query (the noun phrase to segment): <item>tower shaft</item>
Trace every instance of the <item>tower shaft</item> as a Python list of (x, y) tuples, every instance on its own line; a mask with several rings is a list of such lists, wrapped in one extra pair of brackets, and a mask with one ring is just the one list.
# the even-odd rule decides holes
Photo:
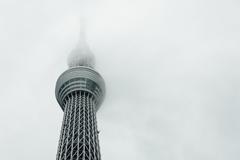
[(94, 96), (88, 92), (79, 90), (72, 92), (65, 97), (63, 101), (64, 108), (64, 115), (59, 143), (57, 155), (57, 160), (101, 160), (100, 154), (100, 150), (98, 136), (96, 116), (96, 100)]

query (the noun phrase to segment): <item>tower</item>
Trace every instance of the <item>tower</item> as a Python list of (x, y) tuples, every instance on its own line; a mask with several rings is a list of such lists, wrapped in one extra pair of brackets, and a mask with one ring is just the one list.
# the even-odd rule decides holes
[(57, 81), (55, 90), (56, 98), (60, 106), (64, 112), (64, 114), (61, 131), (58, 147), (57, 156), (57, 160), (101, 160), (97, 126), (96, 113), (100, 106), (104, 98), (105, 90), (105, 84), (103, 79), (99, 73), (94, 70), (94, 57), (91, 53), (87, 44), (84, 37), (84, 32), (81, 32), (80, 38), (79, 42), (77, 46), (70, 55), (68, 63), (69, 67), (66, 71), (61, 74)]

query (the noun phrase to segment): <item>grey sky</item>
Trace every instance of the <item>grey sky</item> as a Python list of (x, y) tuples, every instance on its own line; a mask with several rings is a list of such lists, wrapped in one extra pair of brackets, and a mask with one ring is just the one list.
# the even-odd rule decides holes
[(67, 67), (66, 58), (77, 42), (79, 30), (79, 19), (83, 14), (87, 20), (87, 38), (90, 46), (96, 58), (96, 69), (104, 76), (107, 86), (107, 95), (102, 107), (98, 113), (98, 127), (100, 131), (100, 146), (103, 160), (136, 160), (236, 160), (240, 159), (240, 126), (239, 121), (240, 107), (240, 45), (240, 2), (236, 0), (181, 0), (120, 0), (82, 1), (73, 0), (69, 1), (55, 0), (0, 0), (0, 67), (1, 79), (0, 104), (1, 108), (0, 117), (0, 155), (3, 160), (50, 160), (55, 159), (63, 114), (55, 99), (54, 91), (56, 79)]

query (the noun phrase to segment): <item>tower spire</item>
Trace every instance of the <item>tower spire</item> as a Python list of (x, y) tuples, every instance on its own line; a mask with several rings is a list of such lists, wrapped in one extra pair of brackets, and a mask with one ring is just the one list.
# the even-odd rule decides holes
[(77, 47), (88, 47), (88, 45), (86, 39), (86, 22), (85, 18), (81, 17), (80, 20), (80, 28), (78, 40)]
[(87, 67), (94, 68), (95, 62), (95, 58), (90, 49), (86, 40), (86, 24), (84, 19), (82, 18), (80, 18), (80, 30), (77, 44), (75, 48), (70, 54), (68, 58), (68, 65), (70, 68), (74, 67), (83, 66)]

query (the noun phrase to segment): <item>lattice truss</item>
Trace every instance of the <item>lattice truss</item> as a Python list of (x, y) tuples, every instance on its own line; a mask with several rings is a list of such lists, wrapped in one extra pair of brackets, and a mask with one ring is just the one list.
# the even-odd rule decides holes
[(98, 136), (95, 107), (96, 103), (94, 97), (90, 94), (86, 92), (82, 91), (75, 91), (69, 95), (65, 98), (64, 103), (65, 107), (64, 116), (61, 132), (57, 156), (57, 160), (101, 160), (100, 154), (100, 150)]

